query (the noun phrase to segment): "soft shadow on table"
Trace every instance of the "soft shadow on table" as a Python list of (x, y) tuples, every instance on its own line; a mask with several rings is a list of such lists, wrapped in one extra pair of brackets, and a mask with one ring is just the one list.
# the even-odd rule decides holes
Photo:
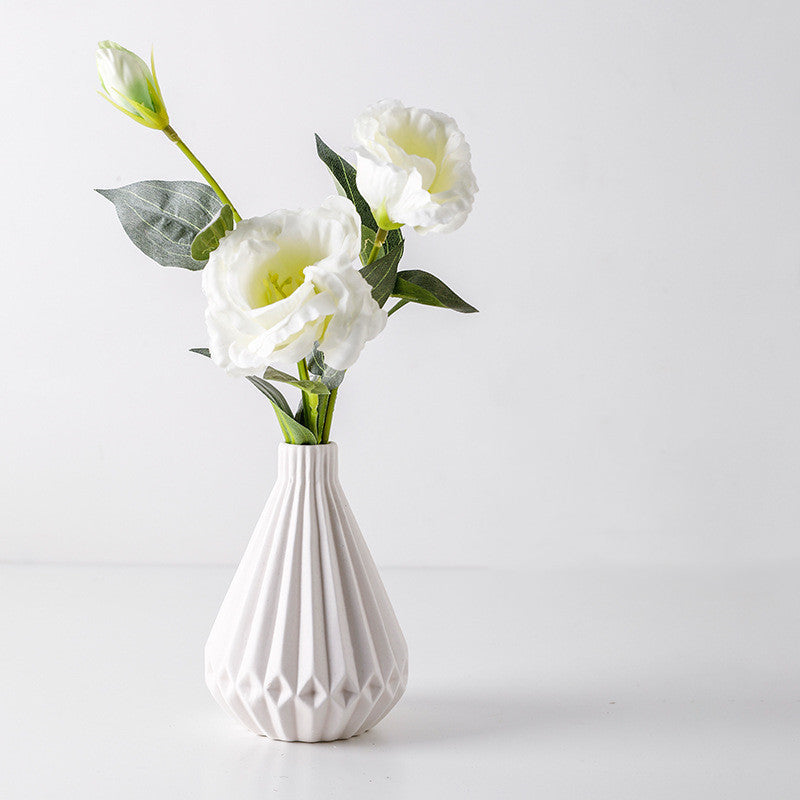
[[(448, 694), (444, 691), (429, 694), (415, 693), (404, 696), (388, 716), (375, 727), (360, 736), (327, 744), (352, 748), (424, 743), (479, 737), (485, 739), (495, 734), (501, 737), (539, 734), (546, 736), (555, 729), (579, 725), (596, 715), (598, 710), (591, 701), (574, 698), (503, 694), (477, 691)], [(269, 739), (253, 736), (232, 720), (223, 718), (216, 709), (211, 709), (203, 725), (204, 729), (222, 731), (257, 747), (270, 743)], [(302, 748), (310, 746), (303, 743), (291, 743)]]
[(475, 691), (449, 694), (442, 692), (428, 695), (419, 693), (407, 695), (374, 730), (351, 741), (355, 744), (360, 739), (370, 739), (374, 741), (415, 743), (452, 740), (478, 736), (485, 738), (495, 733), (505, 736), (525, 734), (532, 735), (538, 731), (545, 734), (555, 728), (580, 723), (593, 713), (587, 702), (571, 703), (569, 699), (552, 699), (521, 694), (515, 695)]

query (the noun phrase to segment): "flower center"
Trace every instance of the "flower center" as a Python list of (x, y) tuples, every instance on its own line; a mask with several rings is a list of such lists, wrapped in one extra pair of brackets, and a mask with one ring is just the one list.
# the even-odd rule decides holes
[(265, 297), (266, 295), (266, 304), (270, 304), (276, 302), (289, 296), (299, 285), (295, 285), (295, 280), (293, 276), (289, 275), (282, 279), (277, 272), (271, 271), (262, 281)]
[(305, 282), (304, 269), (308, 266), (316, 263), (324, 254), (304, 243), (281, 242), (278, 249), (257, 262), (247, 281), (245, 292), (250, 308), (257, 309), (282, 301), (294, 293)]

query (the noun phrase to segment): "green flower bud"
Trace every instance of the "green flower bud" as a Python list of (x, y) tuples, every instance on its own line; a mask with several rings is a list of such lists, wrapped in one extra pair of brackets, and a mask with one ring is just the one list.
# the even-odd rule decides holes
[(170, 123), (155, 73), (154, 59), (151, 52), (151, 68), (139, 56), (111, 41), (106, 40), (99, 43), (96, 55), (98, 72), (103, 91), (98, 92), (113, 105), (139, 123), (158, 130), (164, 130)]

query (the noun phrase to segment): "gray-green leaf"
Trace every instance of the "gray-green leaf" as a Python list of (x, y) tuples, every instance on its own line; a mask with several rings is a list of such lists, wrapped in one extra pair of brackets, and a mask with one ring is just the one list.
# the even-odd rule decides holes
[(266, 381), (256, 376), (247, 376), (248, 380), (269, 399), (273, 407), (286, 442), (292, 444), (317, 444), (317, 438), (315, 434), (294, 418), (287, 402), (279, 390)]
[(199, 354), (209, 358), (211, 357), (210, 350), (207, 348), (193, 348), (189, 350), (191, 352)]
[(477, 313), (476, 309), (461, 298), (439, 279), (431, 274), (421, 270), (404, 270), (397, 273), (397, 277), (391, 295), (402, 299), (421, 304), (446, 308), (463, 313)]
[(319, 402), (316, 411), (316, 431), (318, 439), (321, 442), (326, 414), (330, 399), (330, 395), (326, 396), (321, 396), (318, 398)]
[(231, 205), (223, 204), (218, 214), (196, 235), (191, 244), (190, 251), (191, 256), (195, 261), (206, 262), (210, 253), (217, 249), (220, 242), (227, 232), (232, 231), (234, 227), (234, 220)]
[(308, 393), (318, 395), (327, 395), (330, 393), (329, 389), (322, 381), (312, 380), (303, 380), (290, 375), (272, 367), (268, 367), (263, 375), (263, 379), (276, 381), (288, 384), (300, 389)]
[(152, 180), (135, 183), (114, 189), (97, 189), (98, 193), (110, 200), (114, 205), (123, 228), (133, 243), (146, 255), (162, 265), (179, 267), (191, 270), (201, 270), (206, 262), (195, 260), (191, 254), (191, 245), (197, 235), (214, 220), (222, 205), (215, 193), (207, 184), (191, 181), (166, 181)]
[(288, 403), (280, 391), (263, 379), (257, 376), (247, 376), (247, 380), (251, 382), (255, 387), (270, 399), (272, 403), (278, 407), (287, 414), (291, 416), (291, 411)]
[(328, 146), (319, 136), (315, 134), (316, 146), (318, 156), (329, 169), (334, 179), (344, 195), (353, 202), (364, 226), (374, 229), (377, 227), (370, 208), (358, 190), (356, 184), (356, 169)]
[(327, 366), (324, 360), (324, 353), (318, 347), (318, 343), (315, 342), (312, 352), (308, 359), (308, 368), (310, 373), (318, 376), (323, 383), (331, 390), (336, 389), (342, 382), (346, 372), (345, 370), (337, 370)]
[[(347, 161), (330, 148), (319, 136), (315, 134), (317, 152), (319, 157), (326, 165), (334, 178), (339, 192), (353, 202), (364, 226), (373, 231), (377, 231), (378, 227), (371, 210), (368, 204), (358, 190), (356, 180), (356, 169)], [(404, 243), (404, 238), (400, 229), (389, 230), (387, 235), (384, 250), (389, 251)]]
[(305, 426), (296, 420), (292, 415), (285, 412), (273, 402), (273, 406), (286, 442), (290, 444), (303, 445), (309, 444), (313, 445), (318, 443), (317, 436)]
[(404, 246), (402, 242), (386, 254), (360, 270), (361, 275), (365, 278), (372, 288), (372, 295), (381, 308), (391, 295), (395, 286), (397, 274), (397, 267), (403, 254)]

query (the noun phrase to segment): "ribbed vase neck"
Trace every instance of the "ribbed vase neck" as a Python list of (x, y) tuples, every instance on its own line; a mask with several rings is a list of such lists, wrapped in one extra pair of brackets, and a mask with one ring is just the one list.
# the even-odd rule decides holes
[(335, 442), (322, 445), (293, 445), (285, 443), (280, 443), (278, 453), (278, 467), (277, 474), (278, 480), (297, 478), (302, 476), (312, 480), (317, 479), (338, 479), (338, 450)]

